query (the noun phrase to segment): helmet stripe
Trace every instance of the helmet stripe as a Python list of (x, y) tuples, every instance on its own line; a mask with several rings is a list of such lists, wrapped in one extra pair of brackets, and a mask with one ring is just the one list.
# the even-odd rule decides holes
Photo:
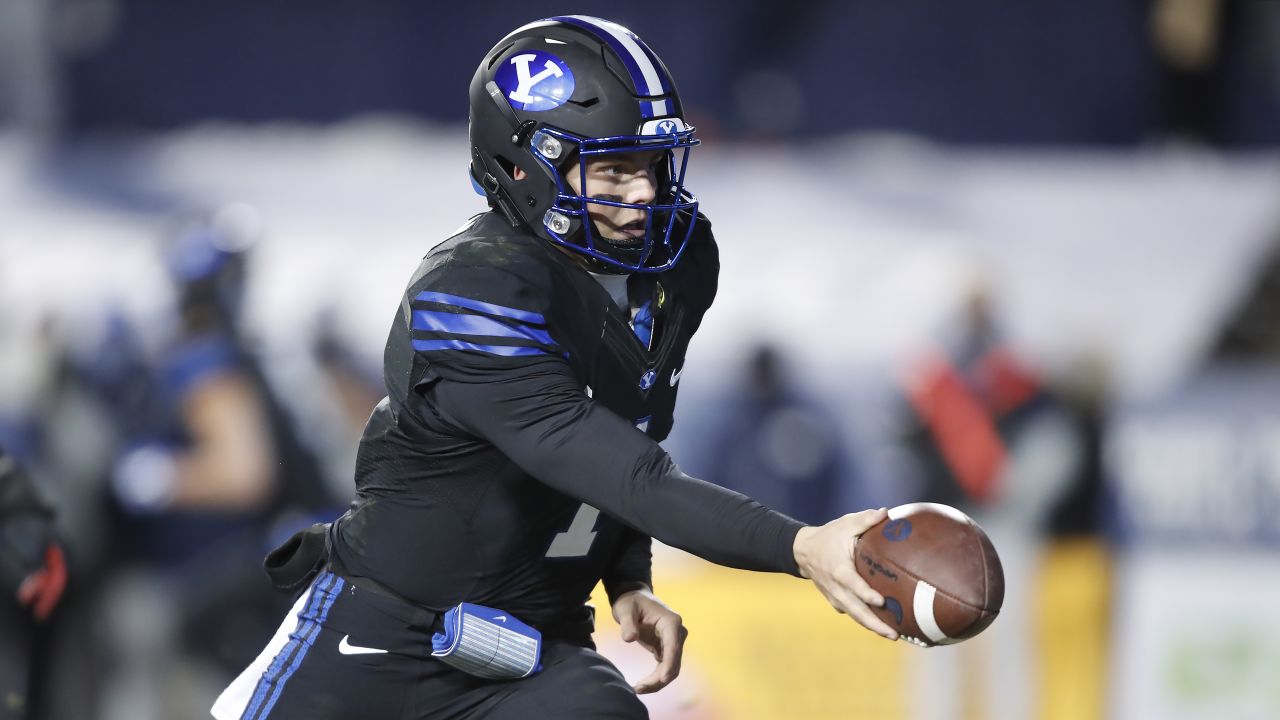
[(632, 77), (633, 83), (642, 94), (653, 96), (664, 95), (671, 92), (670, 86), (659, 66), (655, 63), (643, 42), (626, 28), (615, 23), (588, 16), (559, 16), (552, 19), (585, 29), (610, 46), (627, 67)]
[(641, 101), (641, 114), (643, 118), (648, 119), (662, 116), (670, 114), (670, 103), (667, 99), (655, 101)]

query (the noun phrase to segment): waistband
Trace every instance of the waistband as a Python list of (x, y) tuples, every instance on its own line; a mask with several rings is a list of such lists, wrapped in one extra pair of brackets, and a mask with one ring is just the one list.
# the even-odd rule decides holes
[[(380, 610), (410, 625), (437, 632), (442, 631), (443, 611), (436, 611), (414, 602), (372, 578), (351, 575), (331, 557), (328, 566), (329, 571), (343, 578), (345, 582), (360, 591), (365, 601), (375, 605)], [(594, 608), (588, 604), (581, 607), (581, 616), (569, 620), (550, 623), (539, 623), (525, 622), (541, 632), (545, 640), (566, 642), (585, 647), (595, 647), (591, 637), (594, 630)]]

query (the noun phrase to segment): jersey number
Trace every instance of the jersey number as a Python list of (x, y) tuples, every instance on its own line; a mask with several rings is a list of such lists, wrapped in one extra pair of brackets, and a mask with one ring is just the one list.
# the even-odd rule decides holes
[(598, 509), (584, 503), (580, 505), (568, 529), (555, 535), (544, 557), (552, 558), (582, 557), (588, 554), (597, 533), (594, 529), (599, 513)]

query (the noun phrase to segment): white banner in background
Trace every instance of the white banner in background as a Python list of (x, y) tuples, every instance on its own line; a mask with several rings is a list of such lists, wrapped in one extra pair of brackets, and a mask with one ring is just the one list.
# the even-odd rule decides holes
[(1184, 550), (1145, 550), (1132, 551), (1117, 567), (1118, 604), (1114, 627), (1116, 652), (1111, 717), (1132, 720), (1271, 720), (1280, 717), (1280, 554), (1266, 551)]

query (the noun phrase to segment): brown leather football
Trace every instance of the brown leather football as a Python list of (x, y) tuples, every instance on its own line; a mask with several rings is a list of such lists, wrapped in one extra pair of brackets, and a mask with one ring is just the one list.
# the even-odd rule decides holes
[(854, 547), (857, 572), (885, 598), (885, 606), (873, 610), (908, 642), (927, 647), (954, 643), (974, 636), (991, 624), (1001, 608), (1004, 594), (1004, 578), (1001, 562), (987, 535), (971, 518), (953, 507), (935, 503), (913, 503), (889, 509), (887, 518), (864, 533)]

